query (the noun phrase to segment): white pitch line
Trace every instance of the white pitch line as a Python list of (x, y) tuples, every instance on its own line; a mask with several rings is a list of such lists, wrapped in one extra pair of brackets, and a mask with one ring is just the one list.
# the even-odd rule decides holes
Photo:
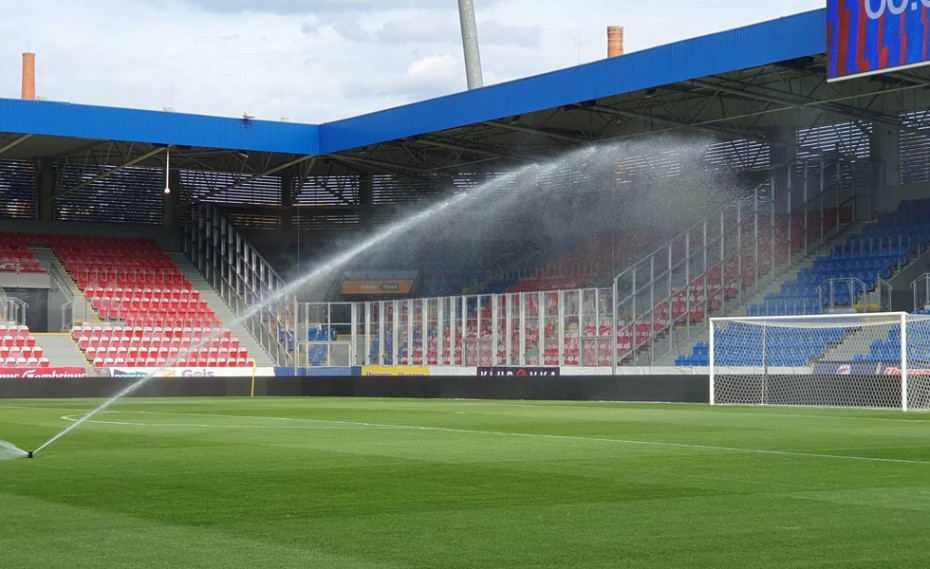
[[(404, 425), (318, 419), (245, 415), (232, 415), (201, 413), (178, 413), (168, 412), (124, 411), (121, 413), (210, 416), (229, 418), (248, 418), (358, 426), (379, 429), (413, 430), (473, 434), (502, 437), (506, 436), (571, 441), (606, 443), (640, 446), (647, 446), (723, 452), (795, 457), (886, 463), (924, 465), (930, 465), (930, 461), (846, 455), (763, 449), (749, 449), (745, 448), (695, 444), (577, 436), (477, 430), (409, 425)], [(159, 426), (156, 424), (143, 424), (138, 425)]]
[[(122, 421), (112, 421), (96, 419), (90, 419), (85, 422), (108, 425), (129, 426), (156, 427), (183, 428), (233, 429), (262, 429), (285, 430), (300, 430), (315, 429), (319, 430), (332, 429), (338, 428), (334, 427), (319, 426), (315, 427), (307, 426), (281, 426), (259, 425), (229, 425), (207, 424), (185, 423), (146, 423)], [(80, 420), (82, 416), (64, 415), (59, 418), (71, 422), (76, 422)]]

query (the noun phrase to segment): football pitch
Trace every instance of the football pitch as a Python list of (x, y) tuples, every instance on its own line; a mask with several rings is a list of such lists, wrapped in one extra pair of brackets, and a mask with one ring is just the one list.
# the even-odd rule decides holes
[[(215, 399), (135, 399), (122, 401), (30, 459), (0, 461), (0, 568), (185, 567), (363, 568), (614, 568), (747, 567), (914, 568), (930, 563), (930, 415), (858, 410), (595, 403), (301, 398)], [(26, 449), (36, 448), (100, 401), (78, 400), (0, 400), (0, 437)]]

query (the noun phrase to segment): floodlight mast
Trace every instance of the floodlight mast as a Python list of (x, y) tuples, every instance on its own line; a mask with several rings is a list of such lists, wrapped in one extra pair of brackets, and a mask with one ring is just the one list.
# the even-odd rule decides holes
[(482, 87), (483, 83), (482, 73), (475, 18), (475, 13), (473, 0), (458, 0), (459, 12), (466, 70), (467, 86), (469, 90)]

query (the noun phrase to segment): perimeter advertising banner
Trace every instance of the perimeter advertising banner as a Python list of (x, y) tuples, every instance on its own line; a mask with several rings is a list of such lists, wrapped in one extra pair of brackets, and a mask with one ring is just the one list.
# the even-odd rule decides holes
[(827, 40), (828, 80), (838, 80), (926, 64), (930, 58), (928, 51), (928, 41), (930, 0), (827, 0)]
[(560, 367), (477, 367), (477, 375), (479, 376), (560, 376)]
[(364, 376), (430, 376), (430, 369), (427, 367), (391, 366), (366, 366), (361, 368), (361, 374)]
[(414, 280), (346, 280), (342, 282), (342, 294), (347, 295), (403, 295), (410, 294), (414, 285)]
[(128, 378), (153, 376), (158, 377), (249, 377), (270, 377), (275, 375), (275, 369), (270, 367), (244, 367), (232, 368), (228, 367), (212, 368), (205, 367), (201, 368), (196, 367), (178, 368), (109, 368), (110, 376), (115, 377), (124, 377)]
[(50, 367), (48, 368), (0, 368), (0, 378), (75, 378), (87, 376), (86, 370), (82, 367)]

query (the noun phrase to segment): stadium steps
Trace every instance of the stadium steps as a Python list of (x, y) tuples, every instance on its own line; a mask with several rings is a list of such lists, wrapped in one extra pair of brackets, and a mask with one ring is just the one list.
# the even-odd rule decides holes
[(84, 356), (69, 334), (65, 333), (34, 333), (33, 335), (36, 339), (37, 345), (42, 347), (44, 356), (49, 360), (49, 364), (53, 367), (79, 367), (85, 369), (88, 375), (94, 375), (95, 371), (88, 363)]
[(248, 350), (249, 356), (253, 358), (259, 367), (275, 367), (274, 362), (248, 329), (248, 328), (241, 324), (230, 325), (237, 318), (230, 308), (214, 289), (210, 283), (206, 281), (191, 261), (181, 254), (169, 253), (168, 257), (173, 261), (183, 275), (190, 281), (194, 288), (200, 292), (200, 298), (206, 301), (209, 307), (213, 310), (224, 326), (229, 328), (233, 336), (239, 339), (241, 346)]
[[(815, 260), (819, 257), (830, 253), (835, 245), (846, 242), (849, 237), (858, 233), (869, 222), (857, 222), (846, 226), (834, 237), (826, 239), (822, 245), (811, 249), (807, 255), (795, 256), (791, 265), (777, 268), (761, 279), (758, 287), (747, 296), (744, 294), (742, 302), (737, 299), (731, 299), (725, 303), (722, 311), (712, 313), (710, 317), (737, 316), (745, 316), (749, 306), (762, 302), (767, 294), (778, 292), (786, 279), (793, 278), (797, 273), (806, 268), (812, 268)], [(699, 342), (709, 343), (709, 323), (706, 318), (703, 323), (697, 324), (701, 330), (695, 334), (695, 324), (692, 325), (689, 335), (685, 329), (675, 329), (667, 340), (671, 347), (670, 351), (656, 360), (655, 366), (674, 366), (679, 354), (690, 354), (695, 344)]]
[(61, 278), (52, 277), (54, 283), (67, 288), (68, 296), (73, 297), (73, 314), (72, 319), (74, 323), (95, 322), (100, 321), (89, 302), (55, 254), (47, 247), (34, 247), (28, 247), (37, 259), (45, 265), (54, 267)]
[(869, 354), (873, 341), (878, 340), (888, 340), (889, 326), (863, 326), (862, 328), (846, 336), (841, 343), (827, 350), (821, 359), (824, 361), (841, 362), (852, 362), (856, 355), (863, 354)]

